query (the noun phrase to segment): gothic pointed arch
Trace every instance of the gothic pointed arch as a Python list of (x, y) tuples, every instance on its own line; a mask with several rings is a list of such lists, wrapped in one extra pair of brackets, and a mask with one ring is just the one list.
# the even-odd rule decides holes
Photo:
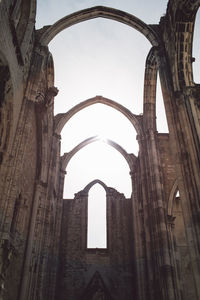
[(65, 113), (61, 113), (55, 116), (54, 121), (54, 123), (55, 133), (59, 135), (61, 132), (64, 126), (71, 117), (81, 110), (91, 105), (99, 103), (102, 104), (109, 106), (117, 110), (127, 117), (127, 119), (132, 123), (138, 135), (142, 134), (142, 127), (140, 123), (141, 116), (134, 115), (133, 113), (126, 108), (120, 104), (114, 101), (104, 97), (100, 96), (96, 96), (96, 97), (91, 98), (84, 101), (75, 106), (67, 112)]
[[(62, 170), (64, 170), (66, 169), (69, 162), (74, 155), (80, 150), (84, 147), (91, 143), (96, 142), (101, 140), (98, 136), (94, 136), (87, 139), (81, 143), (79, 144), (73, 149), (69, 152), (64, 154), (61, 158), (61, 162)], [(130, 172), (134, 171), (133, 170), (137, 160), (137, 158), (133, 153), (129, 154), (118, 144), (113, 141), (112, 141), (108, 139), (102, 141), (104, 142), (116, 149), (116, 150), (120, 152), (127, 162), (128, 166), (129, 164)]]
[(85, 289), (82, 296), (81, 295), (80, 300), (89, 300), (87, 299), (95, 300), (102, 299), (109, 300), (113, 300), (113, 298), (110, 293), (101, 275), (97, 270), (93, 275)]
[(108, 188), (106, 184), (100, 180), (98, 179), (96, 179), (92, 181), (84, 188), (83, 192), (84, 191), (86, 193), (88, 193), (91, 188), (95, 185), (98, 184), (102, 186), (105, 190), (106, 192)]
[(47, 45), (58, 33), (67, 28), (75, 24), (92, 19), (100, 17), (114, 20), (125, 24), (137, 30), (145, 36), (150, 42), (153, 46), (158, 46), (159, 40), (157, 33), (154, 29), (156, 26), (153, 27), (144, 23), (144, 22), (132, 15), (126, 12), (122, 11), (112, 8), (101, 6), (97, 6), (95, 7), (89, 8), (76, 12), (65, 17), (61, 19), (52, 25), (50, 26), (46, 26), (41, 29), (41, 33), (40, 42), (43, 45)]
[(144, 89), (143, 110), (143, 120), (145, 128), (156, 130), (156, 96), (157, 78), (158, 68), (156, 54), (156, 48), (152, 47), (150, 50), (146, 60), (145, 70), (144, 85)]

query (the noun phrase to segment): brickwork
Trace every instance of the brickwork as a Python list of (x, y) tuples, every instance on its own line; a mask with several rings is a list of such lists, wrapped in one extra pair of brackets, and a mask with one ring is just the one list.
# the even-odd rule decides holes
[[(108, 246), (106, 249), (87, 249), (87, 200), (88, 194), (83, 191), (77, 194), (73, 200), (64, 200), (62, 223), (60, 262), (59, 274), (57, 292), (59, 300), (68, 298), (72, 299), (78, 299), (84, 294), (88, 284), (97, 271), (101, 275), (108, 290), (113, 299), (131, 299), (133, 295), (133, 232), (130, 223), (132, 208), (130, 199), (125, 199), (124, 195), (119, 193), (115, 189), (107, 188), (107, 224)], [(127, 248), (123, 245), (129, 241)]]

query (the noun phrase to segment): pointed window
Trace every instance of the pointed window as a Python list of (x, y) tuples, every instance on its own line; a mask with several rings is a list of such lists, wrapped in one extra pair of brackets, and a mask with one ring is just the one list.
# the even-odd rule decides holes
[(106, 193), (104, 189), (101, 185), (97, 184), (96, 184), (90, 189), (88, 197), (88, 213), (87, 234), (87, 248), (107, 248), (107, 230), (106, 209)]

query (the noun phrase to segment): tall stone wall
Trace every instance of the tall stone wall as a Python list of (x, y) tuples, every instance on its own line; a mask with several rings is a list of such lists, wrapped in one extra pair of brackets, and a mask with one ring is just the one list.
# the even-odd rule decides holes
[[(107, 299), (132, 299), (134, 294), (133, 257), (133, 230), (131, 221), (132, 217), (132, 209), (131, 200), (124, 197), (124, 195), (119, 193), (115, 189), (108, 188), (107, 193), (107, 249), (97, 249), (87, 248), (87, 208), (88, 194), (83, 191), (77, 194), (73, 200), (64, 200), (62, 222), (62, 231), (60, 245), (60, 266), (58, 272), (57, 299), (89, 299), (86, 295), (94, 296), (98, 288), (106, 295), (111, 297)], [(97, 276), (98, 285), (93, 284)]]
[[(10, 260), (11, 264), (6, 275), (7, 278), (5, 288), (6, 299), (14, 299), (19, 290), (22, 273), (25, 254), (30, 225), (33, 203), (33, 198), (35, 185), (36, 167), (36, 156), (37, 150), (36, 131), (35, 114), (34, 107), (30, 102), (29, 104), (28, 121), (27, 128), (28, 132), (22, 141), (21, 155), (23, 155), (23, 160), (22, 165), (18, 165), (15, 170), (18, 175), (15, 182), (12, 180), (12, 187), (10, 199), (11, 204), (7, 211), (8, 223), (4, 224), (4, 233), (11, 233), (7, 236), (11, 249), (11, 256)], [(14, 197), (14, 204), (11, 203)], [(22, 145), (25, 143), (24, 148)], [(12, 194), (13, 198), (11, 198)]]

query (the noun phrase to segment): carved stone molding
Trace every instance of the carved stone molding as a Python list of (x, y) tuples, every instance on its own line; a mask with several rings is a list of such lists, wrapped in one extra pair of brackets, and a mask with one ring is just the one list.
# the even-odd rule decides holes
[(175, 217), (172, 215), (167, 215), (167, 223), (170, 227), (171, 225), (171, 228), (174, 228), (175, 225), (174, 222), (176, 218), (177, 217)]
[(49, 88), (48, 89), (45, 95), (45, 106), (47, 107), (52, 105), (53, 103), (54, 97), (58, 94), (59, 90), (57, 89), (58, 88), (53, 86)]

